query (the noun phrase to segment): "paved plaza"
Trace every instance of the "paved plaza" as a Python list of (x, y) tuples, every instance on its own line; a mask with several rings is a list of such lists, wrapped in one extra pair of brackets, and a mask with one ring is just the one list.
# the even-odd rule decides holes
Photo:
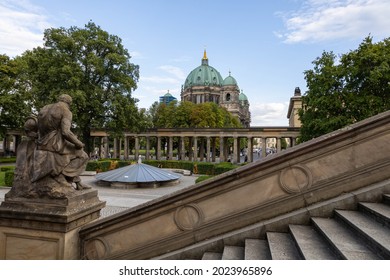
[[(83, 182), (89, 185), (94, 189), (97, 189), (100, 200), (106, 201), (106, 207), (101, 212), (102, 217), (105, 217), (135, 206), (139, 205), (160, 197), (182, 189), (195, 184), (196, 176), (181, 176), (179, 184), (172, 186), (166, 186), (158, 188), (144, 188), (122, 189), (108, 187), (99, 185), (98, 182), (93, 175), (88, 175), (86, 176), (81, 176)], [(0, 187), (0, 202), (4, 200), (4, 195), (11, 189), (8, 187)]]

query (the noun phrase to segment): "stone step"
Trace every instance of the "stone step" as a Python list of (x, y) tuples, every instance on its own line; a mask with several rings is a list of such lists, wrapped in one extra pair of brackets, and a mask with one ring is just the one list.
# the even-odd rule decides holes
[(271, 232), (267, 232), (266, 236), (267, 236), (268, 243), (272, 260), (298, 260), (302, 259), (296, 247), (291, 235), (289, 233)]
[(377, 255), (372, 252), (356, 235), (352, 230), (342, 223), (333, 218), (327, 218), (313, 217), (312, 220), (313, 224), (317, 230), (323, 234), (333, 248), (333, 251), (340, 255), (341, 259), (354, 260), (369, 260), (380, 259)]
[(271, 257), (267, 240), (253, 239), (246, 239), (245, 242), (245, 260), (269, 260), (272, 258)]
[(389, 205), (382, 203), (376, 203), (360, 202), (359, 205), (359, 210), (360, 210), (365, 213), (372, 215), (373, 218), (378, 222), (384, 225), (389, 228), (390, 228), (390, 205)]
[(244, 258), (244, 253), (245, 249), (243, 247), (237, 246), (225, 246), (222, 255), (222, 260), (243, 260)]
[(324, 237), (317, 232), (314, 227), (305, 225), (288, 225), (293, 238), (295, 241), (300, 252), (304, 259), (309, 260), (335, 260), (340, 258), (332, 251), (331, 247)]
[(220, 260), (222, 259), (222, 255), (221, 253), (213, 252), (205, 252), (202, 257), (202, 260)]
[(390, 229), (382, 224), (377, 222), (369, 216), (363, 213), (356, 211), (340, 210), (336, 210), (335, 213), (340, 218), (352, 228), (356, 231), (358, 235), (364, 239), (366, 243), (376, 252), (381, 256), (386, 259), (390, 259)]

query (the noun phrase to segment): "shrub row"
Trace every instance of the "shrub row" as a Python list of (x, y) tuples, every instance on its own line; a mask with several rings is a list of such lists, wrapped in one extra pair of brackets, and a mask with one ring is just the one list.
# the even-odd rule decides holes
[(0, 163), (15, 163), (16, 161), (16, 157), (1, 157), (0, 159)]
[(0, 172), (2, 172), (13, 171), (15, 168), (15, 166), (1, 166), (0, 168)]
[[(218, 164), (216, 164), (205, 162), (178, 161), (170, 160), (144, 160), (143, 163), (156, 167), (162, 168), (175, 169), (181, 169), (188, 170), (196, 174), (211, 175), (217, 175), (228, 171), (233, 169), (237, 167), (231, 163), (226, 162)], [(103, 172), (117, 168), (123, 167), (135, 163), (132, 161), (110, 160), (102, 160), (98, 161), (89, 161), (85, 170), (90, 171)]]
[(4, 182), (5, 180), (5, 185), (11, 187), (13, 184), (14, 176), (14, 172), (13, 170), (11, 171), (6, 171), (5, 173)]

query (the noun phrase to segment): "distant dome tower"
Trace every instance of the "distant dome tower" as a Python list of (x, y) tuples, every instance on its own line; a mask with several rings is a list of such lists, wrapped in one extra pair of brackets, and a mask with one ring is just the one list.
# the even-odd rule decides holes
[(182, 86), (181, 99), (183, 101), (189, 101), (197, 104), (207, 102), (214, 102), (219, 104), (219, 100), (221, 92), (221, 88), (223, 81), (222, 77), (216, 69), (211, 66), (209, 66), (206, 51), (204, 51), (204, 55), (201, 62), (201, 65), (196, 68), (190, 72), (186, 79), (183, 88)]
[(250, 123), (249, 103), (245, 95), (246, 102), (240, 102), (240, 90), (236, 80), (229, 72), (229, 76), (223, 79), (221, 75), (216, 69), (209, 65), (206, 51), (205, 49), (201, 64), (201, 65), (192, 70), (186, 79), (181, 91), (181, 101), (189, 101), (197, 104), (207, 102), (213, 102), (227, 109), (232, 115), (237, 116), (243, 125), (243, 126), (248, 127)]
[(241, 110), (240, 111), (240, 119), (242, 123), (243, 123), (245, 127), (250, 127), (251, 117), (249, 109), (249, 102), (247, 96), (243, 93), (242, 89), (241, 92), (239, 96), (239, 101)]

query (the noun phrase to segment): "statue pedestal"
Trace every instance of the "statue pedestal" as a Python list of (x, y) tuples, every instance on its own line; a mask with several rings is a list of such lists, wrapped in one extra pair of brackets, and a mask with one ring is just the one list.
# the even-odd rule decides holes
[(11, 259), (15, 260), (26, 259), (42, 260), (47, 259), (53, 260), (58, 259), (66, 260), (83, 258), (80, 256), (78, 230), (84, 225), (100, 217), (100, 210), (105, 206), (105, 202), (100, 201), (97, 195), (97, 190), (87, 189), (73, 192), (69, 197), (61, 199), (35, 198), (27, 198), (19, 197), (7, 198), (0, 204), (0, 259)]

